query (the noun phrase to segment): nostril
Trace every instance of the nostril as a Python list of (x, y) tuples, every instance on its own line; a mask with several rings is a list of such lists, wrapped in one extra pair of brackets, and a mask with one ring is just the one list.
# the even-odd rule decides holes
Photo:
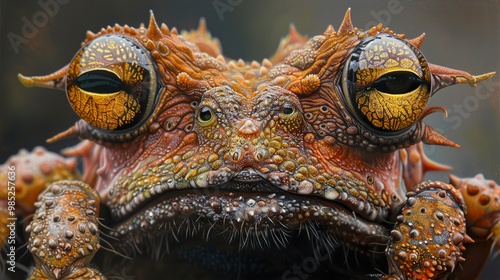
[(241, 153), (238, 151), (237, 151), (233, 153), (232, 157), (233, 161), (239, 161), (240, 157), (241, 157)]
[(263, 155), (261, 153), (257, 153), (256, 155), (256, 159), (260, 161), (263, 159)]
[(258, 161), (262, 161), (268, 158), (269, 158), (269, 154), (266, 150), (260, 149), (255, 153), (255, 159)]
[(241, 125), (239, 129), (238, 130), (238, 135), (242, 137), (256, 137), (260, 132), (261, 128), (261, 124), (257, 121), (252, 119), (241, 120)]

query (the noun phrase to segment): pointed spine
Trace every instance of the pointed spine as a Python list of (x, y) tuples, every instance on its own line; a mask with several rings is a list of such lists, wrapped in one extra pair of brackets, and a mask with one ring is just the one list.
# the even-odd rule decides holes
[(87, 31), (86, 35), (87, 37), (87, 41), (90, 40), (94, 39), (96, 36), (96, 34), (90, 31)]
[(206, 34), (207, 32), (207, 27), (205, 18), (201, 17), (203, 18), (200, 18), (198, 27), (197, 32), (200, 34)]
[(460, 145), (457, 144), (447, 138), (435, 130), (428, 126), (425, 126), (424, 134), (422, 140), (425, 144), (433, 145), (437, 145), (448, 146), (456, 148), (460, 148)]
[(47, 143), (52, 143), (65, 139), (77, 136), (80, 134), (80, 130), (78, 126), (78, 122), (65, 131), (62, 132), (46, 140)]
[(338, 33), (347, 33), (355, 29), (352, 23), (351, 16), (351, 10), (349, 7), (345, 14), (344, 18), (339, 28)]
[(150, 20), (149, 25), (147, 31), (147, 35), (150, 39), (157, 40), (162, 37), (162, 33), (156, 21), (152, 9), (150, 12)]
[(471, 86), (476, 86), (478, 82), (483, 81), (491, 77), (497, 73), (495, 72), (491, 72), (479, 75), (474, 76), (467, 72), (437, 65), (429, 63), (429, 67), (431, 74), (431, 81), (432, 95), (442, 88), (456, 84), (468, 83)]
[(332, 25), (328, 25), (328, 26), (324, 32), (322, 33), (325, 35), (331, 35), (335, 34), (336, 31), (335, 30), (333, 26)]
[(161, 25), (161, 32), (165, 35), (170, 35), (170, 31), (167, 25), (163, 23)]
[(27, 87), (39, 87), (59, 89), (65, 90), (66, 74), (69, 68), (69, 64), (51, 74), (44, 76), (35, 76), (29, 77), (21, 75), (23, 74), (18, 74), (18, 78), (23, 85)]
[(301, 34), (298, 32), (294, 24), (290, 24), (289, 31), (289, 36), (288, 34), (289, 40), (290, 41), (300, 41), (302, 38)]
[(420, 49), (421, 46), (425, 37), (425, 33), (422, 33), (421, 35), (415, 38), (407, 40), (410, 44), (419, 49)]

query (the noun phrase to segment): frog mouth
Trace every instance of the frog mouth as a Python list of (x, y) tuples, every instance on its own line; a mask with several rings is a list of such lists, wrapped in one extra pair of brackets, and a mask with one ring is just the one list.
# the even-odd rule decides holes
[[(134, 244), (146, 243), (150, 239), (160, 238), (170, 240), (178, 240), (178, 234), (182, 231), (184, 236), (201, 236), (204, 241), (216, 236), (227, 235), (230, 242), (237, 234), (240, 248), (245, 247), (247, 239), (269, 237), (279, 233), (280, 237), (275, 240), (284, 240), (292, 232), (299, 232), (306, 226), (322, 227), (324, 233), (347, 241), (354, 240), (360, 245), (376, 242), (384, 243), (386, 240), (379, 240), (372, 236), (385, 237), (385, 225), (367, 220), (345, 205), (336, 201), (332, 201), (316, 196), (306, 196), (285, 191), (265, 179), (263, 175), (250, 167), (235, 173), (232, 179), (219, 186), (200, 189), (192, 188), (170, 191), (144, 202), (125, 218), (116, 221), (109, 234), (121, 240), (130, 238)], [(274, 243), (284, 247), (285, 240)]]
[[(210, 258), (222, 254), (229, 254), (231, 259), (255, 256), (267, 266), (278, 271), (284, 271), (288, 269), (290, 258), (301, 257), (292, 253), (302, 249), (306, 256), (324, 255), (326, 259), (342, 245), (363, 250), (380, 251), (384, 250), (378, 245), (387, 243), (387, 225), (366, 221), (344, 205), (318, 197), (304, 196), (283, 191), (264, 179), (257, 173), (248, 170), (236, 176), (224, 185), (217, 188), (175, 190), (154, 198), (143, 205), (127, 218), (109, 226), (108, 234), (120, 241), (115, 249), (128, 256), (135, 256), (145, 254), (158, 259), (160, 255), (173, 263), (180, 263), (181, 256), (192, 250), (199, 250), (205, 246), (210, 246)], [(340, 255), (340, 262), (344, 261)], [(325, 265), (331, 265), (325, 261)]]

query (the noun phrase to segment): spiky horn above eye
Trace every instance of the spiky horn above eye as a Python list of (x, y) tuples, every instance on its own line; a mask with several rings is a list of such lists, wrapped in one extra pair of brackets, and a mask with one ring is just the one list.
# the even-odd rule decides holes
[(51, 74), (44, 76), (36, 76), (28, 77), (18, 73), (18, 78), (23, 85), (27, 87), (43, 87), (48, 88), (65, 90), (66, 76), (69, 68), (69, 64), (59, 70)]
[(354, 30), (354, 27), (351, 18), (351, 10), (349, 7), (345, 14), (344, 18), (339, 28), (338, 33), (346, 33)]
[(445, 67), (429, 63), (429, 67), (431, 72), (431, 86), (432, 90), (431, 95), (435, 94), (438, 91), (443, 88), (456, 84), (462, 84), (467, 83), (472, 86), (476, 86), (478, 82), (483, 81), (495, 75), (497, 72), (491, 72), (479, 75), (474, 76), (467, 72), (450, 68)]
[(152, 40), (158, 40), (163, 37), (162, 31), (161, 30), (156, 21), (152, 10), (150, 10), (150, 18), (149, 25), (147, 31), (148, 37)]

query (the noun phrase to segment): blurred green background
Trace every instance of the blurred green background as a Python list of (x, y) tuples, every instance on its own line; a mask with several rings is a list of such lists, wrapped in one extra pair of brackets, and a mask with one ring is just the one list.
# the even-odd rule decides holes
[[(273, 54), (281, 38), (287, 34), (290, 23), (294, 23), (300, 33), (312, 36), (322, 33), (329, 24), (338, 27), (347, 8), (351, 6), (354, 25), (364, 29), (380, 21), (398, 33), (404, 33), (410, 38), (427, 33), (422, 50), (428, 60), (432, 63), (468, 71), (473, 74), (495, 71), (500, 72), (500, 3), (495, 0), (471, 1), (465, 0), (419, 1), (401, 0), (379, 1), (262, 1), (241, 0), (175, 1), (116, 1), (40, 0), (27, 1), (1, 0), (0, 12), (0, 163), (21, 148), (33, 149), (35, 145), (44, 145), (50, 150), (57, 151), (76, 143), (76, 138), (49, 145), (43, 144), (46, 139), (68, 128), (78, 119), (71, 109), (63, 92), (44, 89), (24, 88), (17, 80), (17, 73), (28, 75), (43, 75), (51, 73), (68, 63), (78, 50), (87, 30), (97, 32), (101, 28), (116, 23), (137, 26), (148, 21), (149, 10), (153, 10), (157, 21), (181, 29), (195, 29), (201, 16), (205, 18), (212, 35), (219, 38), (226, 56), (260, 61)], [(453, 166), (455, 175), (472, 176), (479, 172), (500, 183), (500, 74), (475, 88), (464, 85), (447, 88), (439, 92), (432, 100), (430, 106), (445, 106), (448, 110), (449, 118), (445, 120), (442, 115), (436, 114), (426, 118), (426, 122), (460, 145), (461, 149), (442, 147), (427, 147), (427, 152), (432, 159)], [(498, 257), (490, 266), (489, 273), (500, 275), (500, 262)], [(429, 174), (428, 178), (447, 181), (447, 175), (443, 173)], [(56, 3), (57, 9), (53, 5), (48, 9), (47, 3)], [(483, 276), (484, 280), (495, 276)]]

